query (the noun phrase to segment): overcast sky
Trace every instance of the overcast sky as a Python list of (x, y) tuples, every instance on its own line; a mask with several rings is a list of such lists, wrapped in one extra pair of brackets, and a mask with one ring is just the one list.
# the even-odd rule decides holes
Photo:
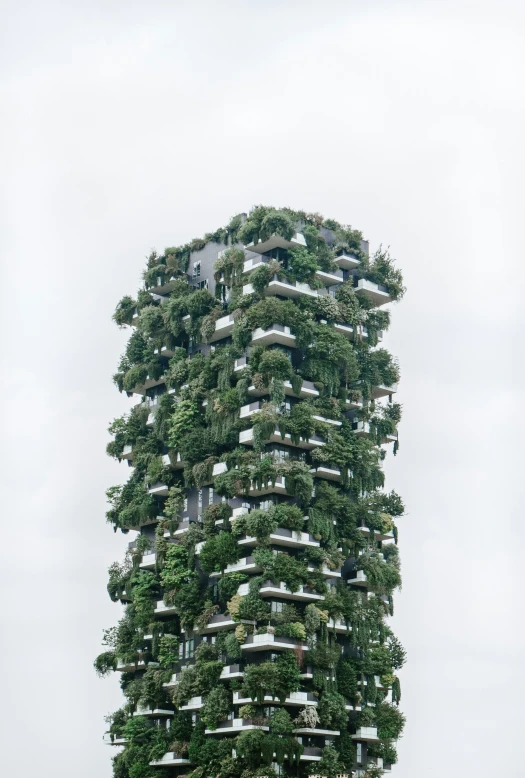
[(110, 320), (120, 296), (136, 292), (148, 250), (179, 244), (227, 223), (230, 217), (259, 203), (317, 211), (362, 230), (372, 247), (389, 244), (405, 274), (408, 292), (394, 314), (386, 345), (400, 360), (402, 376), (399, 398), (404, 407), (399, 456), (387, 466), (387, 486), (401, 492), (409, 509), (399, 528), (405, 588), (397, 597), (394, 625), (410, 656), (402, 675), (402, 706), (408, 720), (393, 778), (523, 778), (523, 700), (523, 472), (523, 300), (525, 275), (522, 251), (524, 134), (523, 75), (525, 71), (523, 3), (371, 0), (275, 2), (271, 0), (29, 2), (4, 0), (0, 27), (1, 281), (3, 420), (1, 464), (3, 495), (0, 553), (2, 676), (0, 718), (2, 774), (14, 778), (37, 774), (46, 778), (111, 778), (110, 748), (102, 744), (103, 716), (122, 704), (117, 678), (98, 681), (90, 664), (100, 650), (101, 630), (117, 622), (120, 606), (111, 603), (105, 590), (108, 564), (123, 556), (127, 540), (105, 524), (105, 488), (124, 480), (128, 471), (105, 456), (108, 423), (130, 407), (110, 381), (127, 337)]

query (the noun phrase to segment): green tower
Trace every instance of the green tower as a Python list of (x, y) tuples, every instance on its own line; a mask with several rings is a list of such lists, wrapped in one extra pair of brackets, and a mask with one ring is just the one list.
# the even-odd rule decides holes
[(127, 414), (111, 423), (108, 453), (131, 467), (127, 483), (108, 489), (108, 522), (133, 538), (123, 562), (110, 566), (108, 589), (111, 599), (125, 604), (122, 620), (104, 633), (104, 651), (94, 662), (98, 674), (119, 673), (126, 703), (108, 718), (107, 742), (115, 748), (114, 778), (254, 778), (258, 776), (377, 776), (389, 771), (396, 760), (395, 742), (403, 729), (398, 672), (406, 654), (389, 626), (394, 591), (400, 584), (396, 520), (405, 511), (400, 496), (385, 489), (382, 461), (391, 447), (396, 454), (401, 407), (393, 401), (399, 378), (397, 363), (380, 344), (391, 317), (387, 305), (403, 297), (402, 277), (386, 251), (378, 250), (372, 257), (360, 232), (316, 214), (260, 206), (233, 218), (227, 227), (159, 255), (151, 253), (137, 298), (123, 297), (113, 318), (132, 332), (113, 381), (136, 402)]

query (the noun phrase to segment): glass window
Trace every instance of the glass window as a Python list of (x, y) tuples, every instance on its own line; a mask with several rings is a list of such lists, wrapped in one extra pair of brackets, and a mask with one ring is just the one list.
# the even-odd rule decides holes
[(196, 261), (195, 263), (194, 261), (193, 272), (193, 278), (199, 278), (201, 273), (201, 263), (200, 261)]
[(208, 499), (209, 505), (212, 505), (213, 504), (214, 496), (214, 491), (213, 487), (209, 487), (208, 494)]

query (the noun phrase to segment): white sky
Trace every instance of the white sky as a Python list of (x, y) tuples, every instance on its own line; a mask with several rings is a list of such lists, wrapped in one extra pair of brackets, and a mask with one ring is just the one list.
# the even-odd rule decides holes
[(525, 377), (522, 341), (524, 272), (522, 261), (524, 130), (524, 6), (518, 2), (385, 2), (163, 1), (3, 2), (0, 30), (1, 278), (3, 425), (1, 464), (3, 499), (0, 563), (3, 686), (0, 716), (2, 774), (17, 778), (36, 773), (44, 778), (110, 778), (110, 749), (102, 744), (103, 716), (121, 704), (117, 679), (98, 681), (91, 667), (104, 629), (120, 615), (105, 592), (107, 565), (124, 554), (126, 539), (104, 524), (105, 489), (128, 474), (104, 455), (107, 424), (129, 406), (110, 382), (126, 338), (109, 320), (119, 297), (136, 291), (148, 249), (176, 245), (226, 223), (232, 215), (260, 202), (318, 211), (362, 230), (373, 246), (389, 244), (405, 274), (409, 294), (396, 309), (386, 345), (401, 359), (403, 418), (399, 457), (388, 465), (388, 484), (403, 494), (409, 510), (399, 532), (405, 580), (393, 625), (410, 654), (402, 679), (402, 707), (409, 718), (394, 778), (522, 777), (524, 609), (518, 586), (523, 550), (521, 446), (525, 431), (519, 400)]

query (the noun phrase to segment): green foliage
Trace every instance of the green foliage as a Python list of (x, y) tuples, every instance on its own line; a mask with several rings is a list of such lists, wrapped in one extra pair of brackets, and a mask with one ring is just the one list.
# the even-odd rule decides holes
[(319, 268), (315, 254), (310, 253), (307, 249), (298, 247), (288, 250), (288, 256), (287, 275), (290, 280), (295, 280), (303, 283), (312, 281), (316, 272)]
[(312, 766), (308, 769), (310, 774), (316, 773), (322, 775), (326, 778), (336, 778), (337, 775), (340, 774), (343, 768), (342, 764), (340, 760), (340, 755), (333, 745), (328, 745), (323, 748), (321, 761), (314, 763), (316, 767)]
[(382, 739), (397, 740), (400, 736), (403, 730), (405, 723), (405, 716), (401, 713), (397, 707), (386, 702), (383, 702), (375, 707), (375, 720), (378, 730), (378, 737)]
[(125, 529), (138, 526), (155, 515), (155, 504), (153, 498), (149, 495), (143, 482), (140, 478), (140, 474), (137, 469), (126, 484), (112, 487), (107, 490), (106, 495), (110, 508), (106, 514), (107, 521), (113, 524), (115, 530), (118, 528)]
[(337, 690), (344, 698), (352, 701), (355, 700), (357, 692), (357, 674), (355, 666), (350, 660), (345, 657), (342, 657), (337, 664), (336, 670)]
[(239, 560), (240, 556), (240, 550), (236, 539), (232, 534), (225, 532), (220, 532), (219, 534), (211, 537), (207, 540), (202, 549), (200, 555), (200, 564), (202, 569), (207, 573), (216, 572), (222, 572), (228, 565), (233, 564)]
[(162, 667), (170, 667), (178, 661), (179, 638), (177, 635), (169, 634), (161, 636), (159, 643), (159, 649), (158, 658), (159, 662)]
[(111, 651), (105, 652), (98, 655), (93, 664), (96, 672), (99, 677), (104, 677), (108, 675), (116, 669), (116, 657), (115, 652)]
[(329, 729), (342, 729), (346, 728), (348, 716), (345, 706), (346, 705), (345, 698), (340, 694), (336, 692), (325, 691), (320, 698), (317, 710), (322, 726)]
[(230, 695), (223, 686), (217, 686), (211, 690), (207, 696), (203, 707), (201, 711), (201, 718), (207, 729), (215, 730), (221, 721), (227, 718), (230, 709), (231, 701)]
[(294, 654), (289, 652), (282, 652), (275, 661), (248, 665), (245, 670), (243, 689), (246, 696), (262, 705), (265, 695), (269, 694), (272, 698), (277, 699), (282, 703), (291, 692), (298, 691), (302, 682), (299, 668)]
[(219, 594), (221, 602), (225, 602), (230, 599), (237, 591), (240, 585), (244, 583), (248, 580), (248, 576), (244, 573), (236, 572), (231, 572), (222, 576), (218, 583)]
[(130, 296), (124, 296), (118, 304), (112, 318), (118, 325), (120, 327), (127, 325), (131, 325), (136, 303)]
[(182, 399), (175, 407), (173, 414), (170, 421), (169, 445), (177, 451), (179, 451), (187, 433), (197, 421), (200, 416), (199, 410), (195, 401), (188, 399)]
[(405, 292), (402, 274), (400, 270), (394, 267), (394, 259), (390, 256), (389, 252), (380, 246), (373, 256), (372, 261), (362, 266), (362, 271), (368, 279), (376, 283), (386, 286), (391, 297), (395, 300), (400, 300), (403, 296)]
[(164, 599), (169, 603), (173, 601), (173, 596), (180, 587), (189, 580), (191, 573), (188, 567), (188, 550), (181, 545), (175, 544), (170, 544), (167, 550), (163, 569), (160, 575), (161, 581), (164, 591)]

